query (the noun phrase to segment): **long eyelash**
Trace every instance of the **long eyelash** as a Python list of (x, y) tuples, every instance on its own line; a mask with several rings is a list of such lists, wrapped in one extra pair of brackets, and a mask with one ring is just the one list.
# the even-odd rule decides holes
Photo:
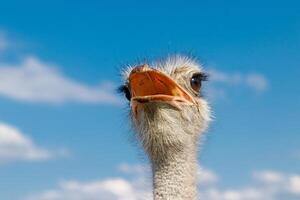
[(201, 81), (208, 81), (209, 79), (209, 74), (202, 72), (200, 73)]
[(124, 93), (127, 89), (128, 88), (127, 85), (122, 85), (118, 87), (117, 90), (118, 93)]

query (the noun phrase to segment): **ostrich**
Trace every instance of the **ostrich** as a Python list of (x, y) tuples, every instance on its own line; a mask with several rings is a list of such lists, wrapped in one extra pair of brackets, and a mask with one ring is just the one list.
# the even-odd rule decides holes
[(150, 65), (144, 64), (134, 67), (130, 67), (123, 72), (124, 83), (120, 88), (130, 103), (130, 114), (133, 127), (137, 137), (149, 158), (151, 165), (153, 177), (153, 196), (155, 200), (193, 200), (197, 199), (197, 146), (199, 137), (206, 129), (210, 120), (210, 110), (207, 102), (201, 95), (202, 90), (201, 85), (202, 81), (207, 80), (207, 75), (203, 72), (201, 66), (191, 58), (180, 56), (167, 57), (164, 61), (153, 63)]

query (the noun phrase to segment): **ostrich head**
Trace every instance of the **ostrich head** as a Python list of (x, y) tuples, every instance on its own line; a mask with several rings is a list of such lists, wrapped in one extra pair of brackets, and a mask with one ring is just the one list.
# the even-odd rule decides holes
[(157, 161), (171, 157), (175, 154), (191, 146), (196, 146), (199, 136), (207, 127), (210, 117), (209, 107), (206, 101), (202, 96), (202, 81), (206, 80), (207, 76), (202, 70), (201, 66), (196, 62), (189, 58), (180, 56), (168, 57), (165, 61), (149, 64), (144, 64), (126, 69), (123, 74), (124, 80), (124, 84), (119, 88), (130, 102), (131, 118), (132, 124), (142, 145), (150, 157), (152, 161)]

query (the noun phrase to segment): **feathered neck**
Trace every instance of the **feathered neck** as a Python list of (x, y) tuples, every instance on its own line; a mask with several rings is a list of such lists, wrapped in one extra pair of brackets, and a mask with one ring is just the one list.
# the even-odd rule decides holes
[[(153, 183), (153, 194), (155, 200), (165, 200), (169, 199), (184, 200), (197, 200), (197, 155), (196, 144), (192, 143), (190, 146), (186, 146), (180, 151), (172, 152), (165, 152), (164, 159), (152, 159)], [(167, 155), (170, 154), (170, 156)]]

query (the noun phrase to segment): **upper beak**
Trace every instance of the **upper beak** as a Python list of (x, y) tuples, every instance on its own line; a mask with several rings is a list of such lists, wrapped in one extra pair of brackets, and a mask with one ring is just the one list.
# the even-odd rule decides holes
[(191, 105), (195, 103), (194, 98), (184, 89), (168, 76), (161, 72), (157, 70), (151, 68), (146, 65), (142, 65), (137, 67), (133, 69), (129, 76), (129, 85), (132, 97), (132, 107), (135, 112), (137, 111), (136, 109), (138, 103), (157, 102), (164, 102), (169, 104), (179, 109), (181, 108), (180, 104), (184, 103), (185, 104)]

